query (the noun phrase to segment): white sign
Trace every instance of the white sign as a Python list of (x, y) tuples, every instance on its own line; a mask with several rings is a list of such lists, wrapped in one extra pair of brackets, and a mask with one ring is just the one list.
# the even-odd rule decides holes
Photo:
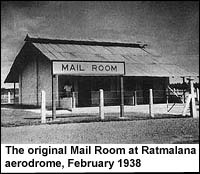
[(60, 74), (79, 75), (124, 75), (124, 63), (120, 63), (96, 62), (67, 62), (57, 61), (53, 61), (53, 74)]

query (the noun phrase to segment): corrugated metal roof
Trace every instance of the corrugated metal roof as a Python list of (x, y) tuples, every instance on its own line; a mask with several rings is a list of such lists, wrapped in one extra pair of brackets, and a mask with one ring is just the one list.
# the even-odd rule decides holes
[(109, 61), (114, 62), (116, 61), (125, 62), (126, 66), (126, 74), (124, 75), (131, 76), (168, 76), (166, 77), (175, 76), (196, 76), (196, 74), (185, 70), (177, 65), (168, 63), (162, 63), (163, 59), (159, 59), (159, 57), (152, 56), (152, 55), (146, 52), (140, 48), (125, 47), (111, 46), (97, 46), (79, 45), (57, 44), (52, 44), (32, 43), (36, 47), (51, 60), (61, 60), (74, 61), (72, 60), (81, 61)]
[[(125, 62), (125, 76), (158, 76), (162, 77), (179, 76), (198, 76), (198, 73), (189, 72), (181, 68), (177, 65), (173, 63), (170, 64), (169, 61), (163, 61), (162, 57), (152, 55), (146, 51), (145, 51), (144, 47), (138, 44), (114, 43), (103, 42), (99, 43), (98, 42), (82, 41), (53, 41), (46, 39), (39, 40), (35, 38), (29, 38), (25, 39), (29, 45), (32, 45), (51, 61), (61, 60), (72, 61), (98, 61), (121, 62)], [(12, 78), (11, 79), (14, 70), (13, 66), (17, 66), (14, 63), (8, 76), (4, 82), (10, 82)], [(20, 55), (15, 58), (20, 59)]]
[(179, 77), (185, 76), (183, 77), (190, 76), (197, 76), (197, 74), (195, 73), (189, 72), (181, 68), (177, 65), (169, 64), (151, 64), (133, 63), (127, 63), (125, 64), (126, 68), (126, 76), (151, 76), (160, 77), (164, 77), (181, 76)]

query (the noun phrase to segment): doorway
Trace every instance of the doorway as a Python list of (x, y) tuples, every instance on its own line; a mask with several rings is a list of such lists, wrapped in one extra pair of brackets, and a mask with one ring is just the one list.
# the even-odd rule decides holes
[(91, 105), (91, 78), (89, 77), (80, 77), (78, 81), (78, 107), (87, 107)]
[(151, 78), (144, 78), (143, 83), (143, 104), (149, 104), (149, 89), (153, 89), (153, 79)]

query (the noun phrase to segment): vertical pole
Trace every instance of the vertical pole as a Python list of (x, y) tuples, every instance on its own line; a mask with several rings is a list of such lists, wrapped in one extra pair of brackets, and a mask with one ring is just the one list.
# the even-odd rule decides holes
[(134, 104), (136, 107), (137, 103), (137, 91), (135, 89), (134, 94)]
[(59, 96), (58, 89), (59, 91), (58, 82), (58, 75), (55, 75), (55, 80), (54, 84), (55, 82), (55, 86), (56, 100), (56, 106), (58, 106)]
[(123, 76), (120, 76), (120, 98), (121, 102), (120, 107), (120, 117), (122, 117), (123, 119), (124, 115), (124, 87), (123, 80)]
[(191, 99), (191, 94), (189, 94), (186, 100), (185, 105), (183, 111), (182, 116), (186, 116), (187, 111), (189, 107)]
[(149, 115), (150, 117), (154, 117), (153, 104), (153, 94), (152, 89), (149, 89)]
[(42, 90), (41, 93), (41, 123), (46, 123), (46, 95), (45, 91)]
[(8, 104), (12, 103), (11, 102), (11, 96), (9, 91), (8, 93)]
[(197, 100), (199, 103), (199, 88), (196, 88), (196, 94)]
[(14, 105), (15, 103), (15, 98), (16, 90), (15, 81), (14, 83)]
[(20, 73), (19, 76), (19, 104), (22, 104), (22, 73)]
[(196, 108), (195, 101), (194, 90), (193, 79), (190, 78), (189, 80), (190, 84), (190, 91), (191, 95), (190, 108), (190, 113), (193, 118), (197, 118)]
[(55, 120), (56, 118), (56, 98), (55, 83), (55, 77), (56, 76), (52, 75), (52, 119)]
[(167, 109), (167, 113), (168, 111), (169, 99), (169, 95), (168, 88), (166, 90), (166, 97)]
[[(186, 101), (185, 89), (183, 87), (183, 98), (184, 104)], [(183, 78), (183, 84), (185, 84), (185, 77), (181, 77)]]
[(36, 65), (36, 96), (37, 102), (37, 106), (39, 106), (39, 71), (38, 64), (39, 66), (38, 61), (38, 57), (36, 57), (36, 63), (35, 61)]
[(104, 118), (104, 96), (103, 89), (100, 89), (99, 91), (100, 95), (99, 100), (100, 98), (99, 110), (99, 114), (101, 119), (103, 120)]
[(75, 108), (76, 106), (75, 93), (76, 92), (72, 92), (72, 108)]

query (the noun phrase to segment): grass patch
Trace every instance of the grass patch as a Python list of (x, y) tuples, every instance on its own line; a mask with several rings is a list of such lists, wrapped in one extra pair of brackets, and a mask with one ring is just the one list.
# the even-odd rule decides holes
[[(70, 114), (64, 115), (66, 114), (57, 115), (57, 119), (52, 121), (51, 116), (47, 116), (47, 124), (58, 124), (79, 123), (100, 122), (121, 121), (142, 120), (154, 119), (175, 118), (184, 118), (180, 115), (162, 114), (155, 114), (154, 118), (149, 117), (149, 115), (145, 113), (131, 112), (133, 113), (126, 113), (124, 114), (124, 118), (120, 118), (120, 114), (118, 113), (105, 113), (104, 121), (103, 119), (102, 121), (98, 114)], [(24, 108), (19, 108), (15, 109), (15, 106), (6, 106), (4, 105), (1, 110), (1, 127), (15, 127), (19, 126), (36, 125), (40, 125), (41, 123), (41, 117), (39, 113), (34, 113), (30, 111), (25, 111)]]

